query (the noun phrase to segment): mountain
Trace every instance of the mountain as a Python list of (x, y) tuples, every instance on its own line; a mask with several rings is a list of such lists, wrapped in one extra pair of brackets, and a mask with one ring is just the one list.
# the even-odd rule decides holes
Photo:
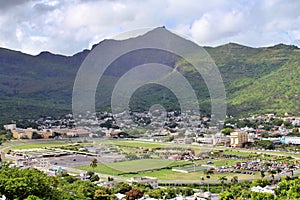
[(297, 46), (280, 44), (272, 47), (262, 48), (251, 48), (235, 44), (230, 44), (208, 50), (217, 62), (225, 83), (227, 94), (229, 108), (229, 112), (233, 113), (261, 113), (274, 112), (283, 113), (288, 112), (298, 114), (300, 113), (300, 104), (298, 102), (300, 90), (299, 84), (300, 66), (300, 51)]
[[(228, 104), (228, 114), (239, 115), (245, 115), (249, 113), (256, 113), (277, 112), (281, 113), (288, 112), (300, 114), (300, 105), (298, 101), (300, 94), (300, 50), (296, 46), (280, 44), (271, 47), (253, 48), (233, 43), (229, 43), (218, 47), (204, 47), (219, 68), (225, 85)], [(75, 78), (80, 65), (91, 50), (85, 50), (72, 56), (55, 55), (49, 52), (43, 52), (36, 56), (25, 54), (21, 52), (0, 48), (0, 121), (25, 118), (34, 118), (44, 115), (52, 115), (57, 116), (71, 112), (72, 90)], [(178, 59), (171, 54), (163, 51), (157, 57), (150, 49), (128, 53), (112, 64), (101, 79), (102, 85), (98, 88), (96, 98), (102, 99), (96, 103), (97, 110), (108, 110), (111, 92), (118, 79), (128, 70), (138, 64), (149, 63), (149, 58), (142, 57), (145, 52), (153, 61), (174, 67)], [(141, 87), (135, 92), (131, 100), (132, 109), (141, 110), (155, 103), (163, 104), (170, 110), (178, 107), (177, 98), (167, 89), (158, 85), (149, 85)], [(200, 103), (201, 112), (209, 113), (210, 102), (208, 90), (201, 76), (189, 66), (183, 65), (177, 69), (191, 82)], [(116, 41), (106, 40), (94, 45), (93, 49), (100, 45), (112, 45)], [(156, 34), (164, 28), (159, 28), (138, 37), (145, 37), (150, 34)], [(118, 41), (123, 44), (127, 41)], [(167, 30), (165, 34), (171, 34)]]

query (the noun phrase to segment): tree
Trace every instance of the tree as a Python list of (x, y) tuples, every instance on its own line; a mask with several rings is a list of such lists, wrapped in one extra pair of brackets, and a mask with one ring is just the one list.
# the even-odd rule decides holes
[(162, 199), (164, 195), (165, 195), (163, 190), (161, 188), (157, 188), (157, 189), (150, 190), (148, 193), (151, 198), (160, 199)]
[(220, 194), (219, 198), (222, 200), (230, 200), (234, 199), (234, 197), (232, 193), (228, 191), (224, 192), (220, 193)]
[(98, 162), (96, 158), (95, 158), (91, 161), (90, 166), (90, 167), (94, 168), (93, 169), (97, 167), (97, 164)]
[[(78, 180), (70, 184), (64, 184), (64, 183), (59, 186), (63, 191), (66, 191), (76, 197), (75, 199), (82, 199), (86, 200), (89, 199), (93, 199), (95, 194), (95, 191), (101, 188), (95, 184), (89, 181), (83, 181), (79, 179), (76, 179)], [(70, 199), (67, 197), (63, 198), (60, 199)], [(73, 199), (75, 198), (70, 198)]]
[(230, 135), (230, 133), (234, 131), (232, 128), (228, 127), (226, 128), (224, 128), (220, 131), (225, 135)]
[(99, 181), (100, 179), (100, 177), (96, 174), (95, 174), (91, 176), (90, 179), (91, 182)]
[(275, 176), (273, 176), (277, 173), (276, 172), (275, 170), (271, 170), (269, 173), (271, 174), (272, 180), (274, 183)]
[[(207, 179), (210, 179), (210, 175), (214, 174), (214, 171), (209, 169), (209, 170), (204, 171), (204, 175), (205, 174)], [(209, 181), (208, 183), (208, 192), (209, 190)]]
[(231, 180), (232, 183), (238, 183), (238, 176), (233, 176), (233, 178)]
[(260, 175), (262, 179), (263, 178), (265, 177), (265, 172), (264, 171), (260, 171)]
[(34, 195), (30, 195), (24, 200), (42, 200), (42, 198), (40, 198)]
[(94, 200), (109, 200), (110, 199), (110, 195), (106, 193), (107, 192), (101, 189), (98, 190), (96, 190), (94, 194)]
[(96, 172), (88, 171), (87, 174), (89, 178), (90, 181), (93, 182), (101, 180), (100, 179), (98, 175), (96, 174), (94, 173)]
[(256, 141), (254, 142), (256, 147), (258, 147), (266, 149), (274, 149), (275, 147), (274, 143), (272, 141), (268, 140), (258, 140), (260, 141)]
[(37, 197), (45, 199), (56, 199), (58, 197), (54, 195), (58, 193), (55, 187), (54, 189), (51, 184), (51, 177), (47, 176), (46, 174), (35, 169), (21, 169), (16, 167), (14, 168), (10, 168), (6, 165), (2, 165), (0, 172), (0, 194), (5, 195), (7, 199), (25, 199), (31, 195)]
[(253, 192), (252, 191), (250, 200), (274, 200), (274, 195), (270, 193), (257, 192)]
[(227, 182), (227, 177), (226, 176), (222, 176), (218, 178), (220, 179), (219, 180), (222, 186), (222, 192), (224, 192), (224, 184), (226, 180)]
[(270, 184), (270, 183), (267, 179), (263, 178), (261, 179), (256, 179), (252, 181), (251, 186), (253, 187), (254, 186), (258, 186), (265, 187), (265, 186)]
[(143, 195), (143, 194), (140, 190), (136, 188), (132, 188), (130, 191), (126, 192), (126, 200), (133, 200), (141, 198)]
[(86, 175), (89, 175), (87, 176), (91, 177), (96, 174), (94, 173), (96, 172), (91, 171), (87, 171)]
[(115, 193), (119, 193), (126, 194), (126, 192), (130, 191), (132, 188), (127, 182), (119, 182), (115, 184), (114, 188), (113, 188)]
[(247, 188), (249, 187), (247, 186), (242, 186), (243, 183), (239, 183), (241, 184), (232, 184), (228, 190), (229, 191), (222, 192), (219, 197), (221, 200), (225, 200), (240, 199), (249, 199), (250, 195)]

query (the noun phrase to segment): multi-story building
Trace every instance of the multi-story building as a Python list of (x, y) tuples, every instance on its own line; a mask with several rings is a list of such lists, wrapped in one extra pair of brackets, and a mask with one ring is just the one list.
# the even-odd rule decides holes
[(248, 133), (246, 132), (232, 132), (230, 135), (230, 146), (233, 147), (243, 147), (243, 146), (247, 141), (248, 143)]

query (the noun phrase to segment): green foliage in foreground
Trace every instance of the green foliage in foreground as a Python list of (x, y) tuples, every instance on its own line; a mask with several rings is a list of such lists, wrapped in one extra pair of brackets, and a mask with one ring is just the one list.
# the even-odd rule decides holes
[[(169, 187), (153, 189), (148, 185), (136, 184), (130, 185), (125, 182), (119, 182), (111, 189), (98, 186), (90, 181), (82, 181), (67, 174), (63, 174), (51, 177), (35, 169), (21, 169), (16, 167), (12, 168), (8, 167), (8, 165), (2, 163), (0, 171), (0, 195), (5, 195), (10, 200), (17, 199), (38, 200), (43, 199), (48, 200), (61, 200), (70, 199), (75, 200), (108, 199), (106, 200), (114, 199), (114, 194), (119, 193), (125, 194), (127, 199), (135, 199), (143, 195), (147, 195), (153, 198), (175, 198), (177, 193), (188, 197), (194, 193), (193, 189), (186, 187), (169, 188)], [(261, 186), (263, 187), (272, 183), (265, 179), (258, 179), (251, 182), (244, 182), (240, 183), (216, 185), (217, 192), (220, 192), (223, 185), (225, 190), (225, 191), (220, 194), (220, 200), (239, 199), (259, 200), (272, 199), (278, 200), (289, 199), (295, 200), (300, 198), (300, 177), (293, 180), (289, 178), (284, 178), (278, 183), (278, 187), (275, 191), (275, 195), (268, 193), (261, 193), (251, 192), (250, 188), (254, 186)], [(211, 186), (210, 192), (214, 190), (214, 186)]]
[(279, 200), (290, 199), (295, 200), (300, 199), (300, 177), (297, 178), (291, 181), (289, 177), (285, 177), (278, 183), (278, 187), (279, 188), (275, 189), (275, 194), (258, 192), (251, 192), (251, 187), (255, 186), (259, 186), (263, 187), (271, 184), (271, 182), (265, 179), (260, 179), (256, 180), (251, 183), (249, 182), (241, 183), (237, 183), (227, 187), (226, 191), (220, 194), (220, 199), (223, 200), (238, 199), (261, 200)]
[(126, 195), (126, 199), (134, 199), (139, 198), (144, 195), (148, 195), (154, 198), (163, 198), (167, 194), (167, 198), (172, 198), (176, 197), (176, 194), (181, 194), (187, 196), (191, 195), (195, 192), (190, 188), (173, 188), (165, 187), (167, 188), (154, 189), (149, 185), (144, 185), (136, 183), (130, 185), (125, 182), (119, 182), (111, 189), (98, 186), (94, 183), (90, 181), (83, 181), (77, 178), (70, 176), (65, 173), (63, 173), (57, 176), (48, 176), (44, 173), (35, 169), (21, 169), (16, 167), (10, 168), (7, 163), (2, 163), (0, 171), (0, 196), (5, 195), (8, 200), (20, 199), (33, 200), (93, 200), (106, 200), (115, 199), (114, 194), (119, 193)]
[(13, 199), (17, 198), (20, 199), (24, 199), (30, 195), (33, 195), (39, 197), (43, 197), (46, 199), (55, 199), (59, 192), (52, 187), (52, 180), (45, 174), (41, 173), (37, 170), (29, 169), (19, 170), (18, 168), (14, 168), (2, 167), (0, 171), (0, 193), (5, 195), (8, 199)]
[(5, 195), (7, 199), (11, 200), (16, 199), (40, 199), (59, 200), (72, 199), (76, 200), (89, 199), (93, 199), (96, 191), (102, 189), (106, 194), (111, 195), (110, 191), (104, 188), (102, 188), (89, 181), (82, 181), (78, 179), (69, 176), (61, 177), (57, 176), (53, 177), (47, 176), (46, 174), (35, 169), (22, 169), (15, 167), (11, 168), (4, 164), (3, 164), (0, 170), (0, 195)]

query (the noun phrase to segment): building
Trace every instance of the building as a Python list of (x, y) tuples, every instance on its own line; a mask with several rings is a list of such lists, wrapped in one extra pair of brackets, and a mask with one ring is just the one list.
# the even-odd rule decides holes
[(230, 135), (230, 146), (233, 147), (243, 147), (243, 146), (247, 141), (248, 143), (248, 133), (246, 132), (232, 132)]
[(39, 132), (35, 129), (30, 128), (24, 129), (17, 128), (12, 130), (11, 129), (12, 135), (13, 137), (17, 139), (32, 139), (33, 133), (36, 132), (36, 133)]
[(186, 137), (184, 138), (180, 138), (174, 139), (174, 142), (178, 144), (192, 144), (193, 140), (194, 139)]
[(264, 187), (259, 186), (253, 187), (251, 189), (252, 192), (270, 193), (274, 195), (275, 193), (275, 189), (279, 187), (275, 185), (274, 186), (270, 186), (268, 185)]
[(213, 137), (210, 135), (206, 135), (203, 137), (196, 137), (196, 141), (201, 143), (208, 144), (212, 144), (213, 142)]
[(16, 124), (8, 124), (3, 126), (5, 130), (12, 130), (16, 129)]
[(105, 132), (105, 136), (108, 137), (112, 137), (119, 136), (117, 135), (123, 131), (119, 129), (111, 129), (113, 128), (110, 129)]
[(158, 180), (157, 178), (149, 177), (132, 177), (131, 179), (127, 180), (128, 183), (132, 183), (134, 182), (141, 183), (145, 185), (151, 185), (153, 189), (154, 188), (158, 188)]
[(212, 137), (212, 143), (213, 145), (224, 144), (225, 146), (229, 146), (230, 142), (230, 138), (221, 133), (215, 133), (217, 134), (213, 134)]
[(285, 137), (281, 139), (280, 142), (287, 144), (300, 145), (300, 137)]

